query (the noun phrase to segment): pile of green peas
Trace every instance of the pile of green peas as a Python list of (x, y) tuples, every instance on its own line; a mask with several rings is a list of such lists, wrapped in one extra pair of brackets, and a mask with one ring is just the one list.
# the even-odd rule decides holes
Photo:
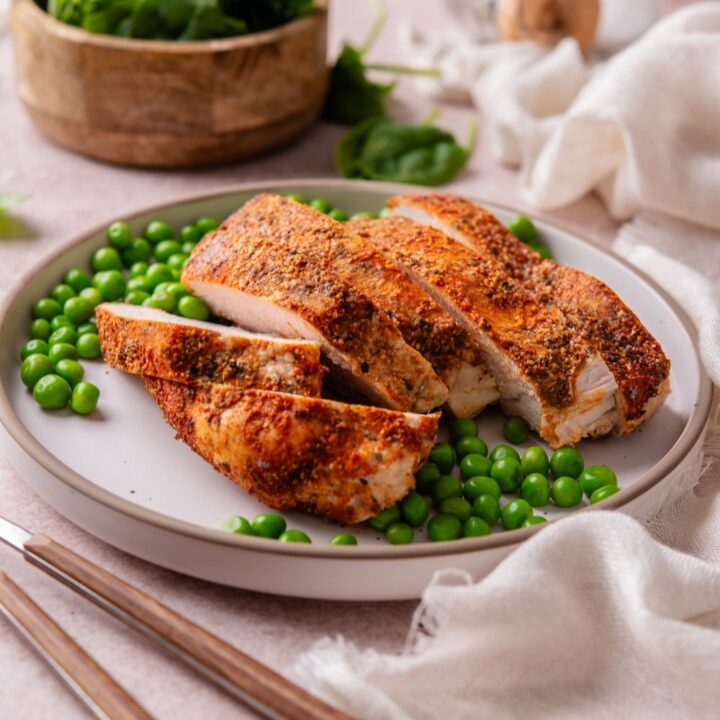
[(148, 223), (140, 237), (135, 237), (130, 227), (122, 221), (114, 222), (106, 231), (107, 245), (95, 251), (90, 259), (90, 271), (76, 267), (67, 272), (60, 283), (33, 305), (29, 339), (21, 348), (21, 380), (32, 392), (34, 398), (45, 411), (69, 407), (76, 413), (87, 416), (96, 409), (100, 393), (96, 385), (83, 381), (84, 369), (79, 360), (95, 360), (102, 356), (94, 318), (95, 306), (106, 301), (118, 301), (157, 308), (195, 320), (207, 320), (211, 313), (203, 301), (189, 293), (179, 281), (182, 270), (192, 250), (204, 235), (219, 226), (214, 218), (204, 217), (181, 228), (177, 237), (168, 223), (157, 219)]
[[(416, 487), (398, 505), (384, 510), (367, 523), (374, 529), (383, 532), (390, 544), (406, 544), (412, 542), (415, 531), (426, 522), (427, 537), (433, 542), (488, 535), (498, 523), (507, 531), (547, 522), (544, 516), (535, 514), (535, 510), (551, 503), (560, 508), (571, 508), (580, 505), (585, 495), (593, 505), (619, 491), (615, 473), (606, 465), (586, 466), (578, 450), (560, 447), (549, 457), (541, 446), (529, 446), (521, 454), (511, 445), (499, 444), (491, 452), (484, 440), (479, 437), (476, 423), (470, 419), (458, 419), (450, 425), (450, 443), (435, 443), (426, 464), (416, 473)], [(508, 442), (518, 444), (526, 441), (529, 433), (528, 425), (520, 417), (508, 417), (504, 422), (503, 435)], [(503, 495), (516, 495), (503, 504)], [(452, 474), (457, 465), (460, 478)]]

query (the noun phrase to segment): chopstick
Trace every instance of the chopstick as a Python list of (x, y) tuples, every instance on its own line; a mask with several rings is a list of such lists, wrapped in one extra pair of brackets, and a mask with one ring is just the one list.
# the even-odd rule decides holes
[(121, 620), (154, 640), (186, 662), (209, 679), (266, 717), (289, 720), (351, 720), (350, 716), (326, 703), (142, 591), (45, 536), (37, 533), (24, 542), (24, 553), (26, 558)]
[(0, 612), (6, 616), (19, 632), (48, 663), (96, 717), (106, 720), (153, 720), (152, 716), (84, 650), (17, 585), (4, 573), (0, 571)]

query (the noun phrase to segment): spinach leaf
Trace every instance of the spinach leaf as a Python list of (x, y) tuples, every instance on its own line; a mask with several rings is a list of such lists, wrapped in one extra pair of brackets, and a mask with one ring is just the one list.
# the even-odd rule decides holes
[(57, 19), (68, 24), (80, 26), (82, 22), (83, 12), (83, 0), (49, 0), (48, 5), (48, 13)]
[(335, 160), (339, 171), (345, 177), (401, 182), (422, 185), (438, 185), (451, 181), (466, 163), (471, 154), (472, 147), (465, 148), (459, 145), (451, 134), (438, 128), (424, 124), (414, 125), (375, 119), (359, 124), (343, 137), (336, 147)]
[(132, 9), (132, 0), (83, 0), (82, 8), (83, 12), (81, 27), (91, 32), (107, 34), (115, 34), (120, 23), (130, 16)]
[(323, 111), (323, 118), (330, 121), (345, 124), (354, 124), (370, 118), (385, 117), (385, 100), (395, 83), (386, 84), (374, 83), (367, 78), (361, 52), (345, 43), (330, 73), (329, 84)]
[(245, 21), (236, 19), (223, 13), (216, 3), (211, 0), (206, 2), (197, 3), (190, 21), (185, 30), (180, 36), (179, 40), (201, 40), (234, 36), (247, 33), (247, 25)]

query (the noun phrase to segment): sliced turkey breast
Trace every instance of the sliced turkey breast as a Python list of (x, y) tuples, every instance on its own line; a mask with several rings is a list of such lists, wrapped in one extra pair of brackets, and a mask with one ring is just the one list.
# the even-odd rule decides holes
[(356, 241), (343, 225), (308, 207), (275, 195), (263, 194), (257, 196), (224, 222), (218, 230), (206, 236), (193, 251), (182, 273), (183, 284), (205, 300), (216, 314), (251, 330), (320, 341), (331, 365), (331, 379), (339, 390), (356, 390), (376, 404), (400, 410), (426, 411), (445, 403), (448, 391), (427, 360), (405, 342), (396, 325), (358, 283), (352, 281), (353, 253), (344, 249)]
[(112, 367), (132, 374), (146, 375), (187, 383), (204, 380), (231, 384), (246, 388), (273, 390), (316, 396), (321, 393), (324, 368), (320, 361), (320, 345), (315, 342), (278, 338), (246, 332), (236, 328), (179, 317), (157, 309), (118, 303), (103, 303), (96, 308), (98, 333), (105, 361)]
[(480, 206), (457, 196), (439, 195), (406, 195), (392, 198), (389, 203), (395, 214), (435, 227), (488, 259), (501, 264), (504, 270), (528, 288), (542, 305), (557, 307), (565, 316), (567, 321), (601, 356), (617, 383), (616, 402), (618, 413), (615, 431), (622, 433), (629, 432), (654, 414), (660, 407), (670, 391), (670, 362), (659, 343), (636, 316), (610, 288), (598, 279), (586, 273), (542, 258), (512, 235), (497, 218)]
[(144, 383), (178, 437), (219, 471), (270, 507), (281, 509), (302, 509), (341, 523), (358, 523), (397, 503), (414, 485), (414, 473), (424, 462), (435, 440), (439, 416), (414, 414), (261, 390), (246, 390), (218, 384), (188, 385), (147, 377)]
[(365, 220), (363, 235), (391, 258), (464, 326), (482, 348), (500, 393), (501, 403), (506, 412), (523, 416), (552, 447), (575, 443), (584, 437), (606, 434), (615, 425), (617, 414), (614, 397), (617, 386), (601, 357), (588, 346), (584, 339), (567, 324), (562, 314), (539, 304), (518, 283), (495, 264), (431, 227), (397, 217), (381, 220)]

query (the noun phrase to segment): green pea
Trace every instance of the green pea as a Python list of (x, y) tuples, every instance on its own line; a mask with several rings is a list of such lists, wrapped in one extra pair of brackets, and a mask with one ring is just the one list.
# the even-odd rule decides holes
[(440, 513), (454, 515), (460, 519), (460, 521), (464, 523), (472, 514), (472, 507), (470, 503), (462, 497), (448, 497), (441, 502), (438, 509), (439, 509)]
[(521, 468), (523, 477), (535, 473), (539, 473), (547, 476), (550, 466), (546, 452), (542, 447), (536, 446), (531, 446), (523, 452), (521, 460)]
[(286, 521), (282, 516), (272, 513), (261, 513), (252, 520), (252, 530), (254, 535), (261, 537), (277, 539), (286, 529)]
[(152, 295), (143, 302), (143, 305), (163, 310), (170, 313), (174, 313), (177, 308), (177, 302), (175, 296), (161, 290), (156, 290)]
[(89, 333), (79, 337), (76, 343), (77, 352), (81, 358), (93, 360), (101, 357), (101, 348), (99, 339), (96, 334)]
[(20, 355), (22, 360), (24, 360), (29, 357), (36, 354), (47, 356), (49, 351), (49, 345), (46, 341), (38, 339), (32, 339), (22, 346)]
[(490, 525), (493, 525), (499, 521), (501, 511), (498, 498), (491, 494), (482, 494), (475, 498), (472, 505), (472, 514), (482, 519)]
[(389, 526), (386, 531), (386, 538), (389, 543), (394, 545), (403, 544), (409, 544), (412, 542), (414, 535), (414, 530), (407, 524), (400, 521)]
[(151, 222), (144, 228), (143, 235), (145, 239), (154, 245), (156, 245), (164, 240), (173, 239), (174, 234), (169, 224), (163, 221), (156, 220)]
[(518, 488), (522, 479), (522, 475), (519, 461), (512, 457), (506, 456), (495, 461), (492, 465), (490, 472), (490, 477), (498, 482), (503, 492), (515, 492)]
[(462, 497), (462, 483), (456, 477), (449, 475), (443, 475), (433, 485), (431, 491), (431, 497), (438, 508), (444, 499), (451, 497)]
[(387, 218), (392, 216), (392, 210), (388, 207), (383, 207), (377, 215), (381, 218)]
[(97, 249), (93, 254), (91, 260), (91, 267), (96, 273), (111, 270), (121, 270), (123, 266), (119, 251), (112, 247), (106, 247)]
[(128, 248), (132, 242), (133, 238), (133, 233), (129, 226), (124, 222), (120, 221), (116, 221), (107, 228), (106, 235), (108, 241), (111, 246), (116, 249), (121, 250)]
[(135, 238), (127, 249), (122, 252), (122, 258), (125, 265), (130, 267), (137, 262), (148, 262), (152, 256), (152, 247), (146, 239), (142, 238)]
[(452, 447), (447, 443), (441, 442), (435, 444), (430, 452), (428, 460), (436, 465), (440, 469), (441, 473), (446, 474), (450, 473), (454, 467), (454, 456)]
[(429, 494), (434, 483), (441, 477), (442, 473), (436, 464), (432, 462), (427, 462), (415, 473), (416, 487), (417, 492), (423, 495)]
[(190, 243), (194, 246), (201, 238), (201, 233), (196, 226), (191, 224), (182, 227), (179, 233), (179, 239), (181, 244)]
[(126, 288), (127, 291), (140, 290), (148, 294), (153, 291), (152, 285), (145, 275), (132, 277), (127, 281)]
[(501, 514), (502, 523), (506, 530), (510, 530), (519, 528), (525, 520), (533, 515), (533, 510), (529, 503), (522, 499), (513, 499), (501, 508)]
[(522, 482), (519, 495), (534, 507), (539, 507), (547, 504), (550, 499), (550, 484), (547, 477), (540, 473), (530, 473)]
[(126, 281), (122, 273), (118, 270), (111, 269), (96, 273), (93, 279), (93, 283), (105, 301), (113, 301), (121, 299), (124, 295), (126, 290)]
[(189, 292), (181, 283), (177, 282), (174, 282), (166, 284), (165, 291), (173, 295), (178, 301), (181, 297), (188, 296)]
[(164, 263), (154, 263), (149, 266), (146, 277), (151, 288), (153, 289), (162, 282), (170, 281), (174, 280), (172, 274), (169, 268)]
[(460, 471), (463, 479), (478, 476), (489, 476), (492, 463), (486, 456), (479, 454), (472, 453), (464, 456), (460, 462)]
[(576, 506), (582, 501), (583, 493), (581, 486), (574, 478), (567, 476), (561, 476), (556, 479), (553, 484), (551, 490), (551, 496), (553, 501), (558, 507), (567, 508)]
[(547, 522), (547, 518), (541, 516), (537, 516), (533, 515), (525, 520), (520, 527), (528, 527), (545, 523)]
[(520, 240), (523, 242), (527, 243), (535, 241), (538, 236), (538, 232), (532, 220), (526, 216), (522, 215), (519, 215), (512, 220), (508, 225), (508, 230)]
[(80, 363), (72, 359), (66, 358), (57, 362), (54, 369), (56, 374), (63, 378), (73, 387), (81, 381), (84, 375), (84, 369)]
[(62, 306), (71, 298), (76, 296), (75, 290), (70, 286), (66, 284), (60, 284), (55, 286), (51, 292), (51, 297), (57, 301)]
[(62, 307), (57, 301), (51, 298), (43, 298), (35, 303), (33, 307), (33, 317), (36, 319), (41, 318), (49, 320), (62, 313)]
[(76, 343), (77, 339), (77, 333), (71, 326), (64, 326), (66, 327), (61, 327), (57, 330), (53, 332), (48, 340), (48, 344), (51, 346), (60, 343), (67, 343), (72, 345)]
[(98, 289), (94, 287), (82, 289), (78, 297), (88, 301), (93, 309), (99, 304), (103, 302), (103, 297), (101, 293)]
[(72, 389), (71, 408), (76, 414), (85, 415), (91, 414), (95, 409), (99, 399), (100, 391), (96, 386), (89, 382), (81, 381)]
[(150, 297), (149, 293), (143, 290), (134, 289), (131, 290), (125, 295), (124, 302), (128, 304), (137, 305), (143, 305)]
[(458, 517), (454, 515), (444, 514), (441, 513), (434, 516), (429, 520), (427, 527), (428, 538), (433, 542), (444, 541), (448, 541), (460, 538), (462, 534), (462, 524)]
[(62, 408), (66, 406), (71, 396), (72, 391), (67, 381), (63, 378), (55, 374), (49, 374), (40, 378), (33, 387), (33, 396), (36, 401), (43, 409), (50, 410)]
[(283, 532), (278, 538), (282, 542), (295, 542), (311, 544), (311, 540), (309, 536), (305, 533), (299, 530), (295, 529), (290, 529)]
[(575, 450), (571, 448), (561, 448), (554, 451), (550, 460), (550, 466), (554, 477), (557, 478), (564, 476), (576, 479), (580, 476), (584, 468), (584, 461), (581, 455)]
[(192, 319), (204, 321), (208, 319), (210, 312), (209, 308), (206, 303), (198, 298), (191, 295), (187, 295), (180, 298), (178, 302), (178, 311), (181, 316)]
[(503, 435), (507, 441), (516, 444), (524, 443), (527, 439), (529, 430), (528, 426), (524, 419), (517, 416), (510, 416), (505, 421), (503, 427)]
[(171, 268), (170, 270), (172, 277), (174, 281), (180, 281), (182, 274), (182, 270), (179, 270)]
[(130, 278), (134, 278), (144, 276), (147, 272), (149, 266), (147, 262), (143, 261), (139, 261), (132, 264), (130, 268)]
[(455, 446), (455, 450), (459, 461), (467, 455), (472, 454), (487, 455), (488, 449), (486, 444), (480, 437), (461, 437), (457, 442)]
[(501, 444), (493, 449), (489, 456), (490, 460), (494, 462), (499, 459), (509, 457), (520, 461), (520, 455), (515, 449), (507, 445)]
[(163, 240), (156, 245), (154, 254), (155, 258), (158, 262), (165, 263), (170, 256), (181, 252), (181, 245), (174, 240)]
[(354, 546), (358, 545), (358, 541), (354, 535), (347, 533), (340, 533), (331, 537), (328, 544), (335, 545), (350, 545)]
[(610, 485), (617, 485), (617, 478), (615, 473), (612, 469), (605, 465), (596, 465), (587, 467), (583, 470), (578, 479), (584, 492), (587, 497), (591, 497), (594, 491), (602, 487)]
[(470, 478), (464, 483), (463, 492), (466, 499), (471, 502), (481, 495), (485, 494), (489, 494), (498, 499), (501, 497), (501, 489), (498, 483), (490, 477), (486, 476), (475, 476)]
[(339, 222), (343, 222), (348, 220), (348, 216), (346, 212), (341, 209), (337, 208), (332, 208), (328, 214), (331, 218)]
[(537, 253), (541, 258), (546, 259), (552, 259), (552, 254), (548, 248), (544, 245), (534, 242), (530, 242), (526, 244), (530, 249)]
[(252, 525), (245, 517), (235, 515), (237, 516), (232, 516), (223, 522), (220, 527), (221, 530), (242, 535), (253, 535)]
[(323, 198), (317, 198), (310, 201), (309, 206), (314, 209), (322, 213), (327, 214), (332, 210), (332, 206), (330, 202)]
[(97, 335), (98, 331), (96, 324), (91, 322), (87, 322), (80, 325), (77, 329), (77, 333), (79, 337), (86, 334), (93, 334)]
[(377, 218), (377, 214), (372, 212), (359, 212), (354, 214), (349, 218), (352, 220), (375, 219)]
[(75, 329), (75, 324), (65, 314), (61, 314), (54, 317), (50, 322), (51, 331), (54, 332), (59, 329), (65, 327), (69, 327)]
[(471, 419), (455, 419), (450, 426), (450, 438), (453, 443), (457, 443), (460, 438), (469, 437), (474, 438), (478, 436), (478, 431), (477, 424)]
[(368, 520), (369, 525), (376, 530), (383, 532), (392, 524), (402, 520), (401, 512), (400, 508), (396, 505), (383, 510), (374, 517)]
[(429, 514), (429, 508), (427, 503), (423, 497), (416, 491), (411, 491), (400, 503), (400, 508), (402, 516), (405, 522), (412, 527), (418, 527), (424, 523)]
[(286, 195), (285, 194), (286, 199), (299, 204), (305, 204), (305, 200), (303, 196), (299, 194), (295, 193), (291, 193)]
[(479, 517), (472, 516), (463, 524), (463, 537), (468, 538), (488, 535), (492, 532), (490, 526), (486, 521)]
[(79, 357), (76, 347), (68, 343), (58, 343), (51, 346), (47, 354), (50, 360), (54, 363), (56, 363), (63, 359), (69, 358), (75, 360)]
[[(94, 312), (94, 306), (91, 300), (86, 297), (80, 296), (81, 297), (70, 298), (65, 304), (64, 311), (66, 316), (72, 323), (79, 324), (87, 322), (92, 316)], [(91, 289), (84, 289), (83, 293)]]
[(187, 255), (181, 252), (179, 252), (171, 255), (167, 260), (167, 264), (171, 271), (182, 271), (188, 259)]
[(43, 377), (54, 372), (54, 365), (47, 356), (39, 354), (35, 354), (29, 356), (23, 360), (20, 374), (22, 382), (30, 389), (32, 390), (37, 382)]
[(195, 225), (202, 237), (209, 232), (213, 231), (218, 228), (219, 224), (215, 218), (209, 217), (200, 217), (195, 223)]
[(91, 286), (91, 279), (89, 274), (85, 270), (74, 268), (67, 272), (64, 277), (64, 283), (72, 287), (75, 292), (79, 294), (82, 290)]
[(595, 489), (590, 497), (590, 503), (593, 504), (600, 502), (613, 495), (621, 491), (617, 485), (609, 484)]
[(184, 242), (181, 246), (181, 250), (186, 256), (190, 256), (197, 244), (198, 243)]
[(30, 334), (31, 339), (38, 339), (47, 341), (51, 333), (51, 326), (49, 321), (43, 318), (38, 318), (31, 323)]

